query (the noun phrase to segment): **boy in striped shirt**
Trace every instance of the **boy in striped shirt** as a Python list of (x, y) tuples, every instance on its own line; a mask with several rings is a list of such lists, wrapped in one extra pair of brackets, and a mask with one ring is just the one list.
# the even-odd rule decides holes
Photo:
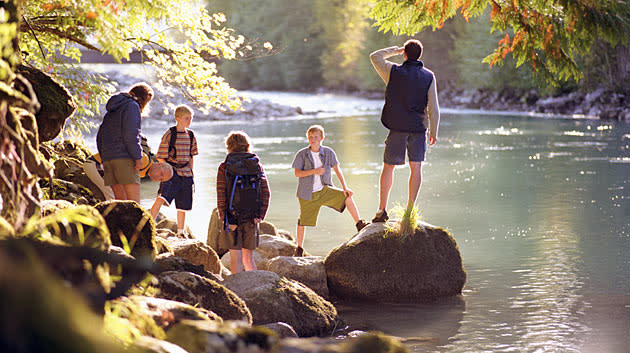
[(182, 235), (184, 231), (186, 212), (192, 209), (193, 191), (194, 182), (193, 179), (193, 156), (198, 154), (197, 142), (193, 133), (189, 128), (193, 117), (193, 112), (191, 108), (185, 105), (181, 105), (175, 108), (174, 116), (176, 121), (176, 126), (169, 128), (163, 136), (155, 159), (162, 163), (167, 163), (172, 166), (174, 171), (173, 176), (170, 180), (161, 184), (157, 197), (151, 209), (151, 214), (154, 219), (156, 218), (160, 209), (163, 204), (170, 205), (174, 198), (177, 211), (177, 221), (178, 235)]

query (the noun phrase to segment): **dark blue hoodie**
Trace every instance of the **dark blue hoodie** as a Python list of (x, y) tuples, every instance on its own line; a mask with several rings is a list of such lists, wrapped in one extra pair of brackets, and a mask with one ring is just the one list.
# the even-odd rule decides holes
[(110, 98), (106, 105), (107, 112), (104, 117), (97, 134), (97, 146), (100, 156), (103, 161), (126, 158), (136, 160), (142, 159), (142, 152), (140, 135), (141, 129), (141, 112), (138, 104), (128, 93), (119, 93)]

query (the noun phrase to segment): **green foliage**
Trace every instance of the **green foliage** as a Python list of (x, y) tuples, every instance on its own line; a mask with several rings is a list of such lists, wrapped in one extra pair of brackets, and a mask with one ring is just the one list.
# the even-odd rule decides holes
[[(317, 2), (302, 0), (267, 0), (262, 7), (261, 3), (245, 0), (219, 0), (208, 3), (212, 11), (220, 11), (227, 14), (227, 24), (239, 29), (248, 40), (248, 44), (241, 48), (233, 61), (223, 62), (220, 68), (222, 74), (236, 87), (253, 87), (265, 89), (312, 89), (322, 85), (321, 74), (320, 55), (326, 49), (322, 36), (322, 24), (317, 22), (313, 14)], [(275, 55), (271, 56), (254, 55), (261, 41), (270, 41), (276, 49)]]
[(506, 57), (504, 66), (502, 62), (489, 70), (487, 64), (482, 63), (483, 58), (492, 50), (501, 38), (499, 33), (491, 33), (489, 28), (490, 14), (487, 10), (483, 15), (472, 19), (467, 23), (463, 20), (457, 20), (454, 24), (455, 31), (454, 48), (453, 55), (457, 58), (456, 65), (460, 82), (470, 88), (500, 90), (511, 88), (526, 90), (538, 88), (534, 79), (533, 81), (531, 67), (523, 66), (516, 68), (514, 58)]
[(111, 244), (110, 234), (104, 219), (97, 210), (89, 206), (77, 206), (71, 208), (61, 209), (50, 215), (40, 219), (32, 218), (26, 226), (23, 232), (25, 234), (29, 234), (33, 237), (43, 239), (57, 238), (70, 245), (79, 246), (87, 246), (107, 250)]
[(78, 116), (89, 116), (97, 114), (98, 105), (114, 90), (114, 86), (100, 75), (86, 72), (79, 67), (81, 60), (80, 46), (113, 56), (118, 61), (128, 58), (133, 51), (141, 52), (144, 62), (155, 68), (158, 81), (155, 86), (172, 84), (201, 110), (206, 111), (212, 108), (238, 108), (239, 102), (234, 96), (235, 91), (217, 73), (215, 58), (234, 59), (237, 48), (243, 43), (243, 37), (234, 34), (233, 30), (222, 26), (225, 19), (222, 14), (211, 14), (188, 0), (156, 0), (149, 2), (141, 0), (34, 0), (22, 3), (23, 20), (18, 28), (20, 47), (25, 62), (50, 74), (69, 89), (79, 106)]
[(491, 66), (501, 62), (511, 53), (515, 60), (516, 67), (528, 61), (535, 73), (551, 83), (581, 78), (582, 74), (576, 60), (588, 52), (595, 38), (599, 38), (611, 44), (628, 43), (630, 36), (630, 1), (605, 0), (596, 2), (587, 0), (571, 1), (564, 0), (508, 1), (480, 0), (429, 0), (420, 2), (404, 0), (378, 0), (370, 14), (382, 31), (390, 31), (396, 34), (414, 34), (429, 26), (435, 29), (441, 28), (447, 19), (460, 15), (466, 19), (482, 15), (487, 7), (491, 6), (491, 31), (501, 33), (502, 37), (494, 51), (483, 60)]

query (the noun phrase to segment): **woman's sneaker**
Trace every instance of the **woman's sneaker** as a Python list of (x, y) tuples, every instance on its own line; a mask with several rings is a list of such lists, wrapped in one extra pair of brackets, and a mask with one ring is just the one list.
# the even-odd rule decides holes
[(372, 223), (381, 223), (386, 222), (389, 218), (387, 212), (384, 210), (379, 210), (376, 214), (374, 218), (372, 219)]

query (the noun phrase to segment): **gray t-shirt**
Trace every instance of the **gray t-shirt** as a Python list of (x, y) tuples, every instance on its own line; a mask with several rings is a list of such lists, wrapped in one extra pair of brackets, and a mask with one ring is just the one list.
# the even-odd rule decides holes
[[(324, 170), (323, 175), (312, 175), (304, 177), (300, 177), (298, 181), (297, 197), (307, 200), (312, 200), (313, 186), (313, 178), (316, 177), (321, 178), (322, 184), (326, 185), (333, 186), (332, 180), (331, 169), (338, 164), (337, 158), (335, 152), (331, 148), (324, 146), (320, 146), (319, 156), (322, 162)], [(296, 153), (292, 164), (292, 168), (303, 170), (310, 170), (314, 169), (314, 162), (312, 154), (310, 152), (310, 147), (305, 147)]]

